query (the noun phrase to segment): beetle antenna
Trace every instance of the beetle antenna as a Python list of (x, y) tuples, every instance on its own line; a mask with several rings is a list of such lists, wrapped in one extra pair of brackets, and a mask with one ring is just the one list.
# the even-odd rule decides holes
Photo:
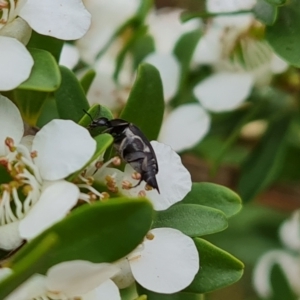
[(85, 114), (87, 114), (91, 119), (93, 123), (94, 120), (91, 115), (92, 114), (88, 113), (84, 108), (83, 110)]

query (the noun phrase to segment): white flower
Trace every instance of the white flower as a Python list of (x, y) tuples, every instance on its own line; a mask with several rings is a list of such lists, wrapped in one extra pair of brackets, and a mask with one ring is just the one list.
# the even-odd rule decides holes
[[(193, 58), (194, 64), (209, 64), (213, 66), (215, 73), (197, 84), (194, 90), (195, 96), (204, 107), (213, 112), (229, 111), (238, 107), (245, 101), (250, 94), (254, 86), (259, 87), (269, 84), (273, 74), (284, 72), (287, 69), (288, 65), (274, 53), (266, 41), (252, 33), (263, 31), (263, 25), (257, 22), (252, 13), (243, 13), (235, 15), (213, 17), (208, 24), (206, 29), (197, 46)], [(207, 10), (213, 13), (232, 12), (252, 9), (256, 2), (255, 0), (230, 0), (226, 1), (214, 0), (207, 0)]]
[(65, 66), (70, 69), (72, 69), (76, 66), (79, 61), (80, 56), (79, 53), (78, 48), (73, 45), (68, 43), (64, 43), (60, 56), (59, 61), (59, 65), (61, 65)]
[(169, 54), (173, 51), (175, 45), (178, 40), (183, 34), (196, 29), (199, 28), (199, 20), (194, 19), (184, 23), (180, 22), (181, 9), (174, 9), (164, 8), (157, 10), (152, 10), (147, 19), (147, 23), (149, 27), (149, 32), (153, 37), (155, 41), (156, 51), (160, 53)]
[(31, 239), (45, 229), (62, 218), (76, 203), (80, 195), (79, 187), (62, 179), (80, 169), (89, 161), (96, 149), (96, 144), (87, 130), (71, 121), (63, 120), (53, 120), (41, 129), (34, 138), (28, 139), (22, 145), (22, 137), (24, 133), (23, 122), (17, 107), (8, 99), (0, 94), (0, 125), (2, 129), (0, 133), (0, 162), (4, 169), (11, 178), (0, 185), (0, 247), (7, 250), (15, 248), (20, 245), (22, 238)]
[(272, 250), (263, 255), (258, 261), (253, 272), (253, 284), (255, 289), (262, 298), (268, 298), (272, 296), (272, 292), (270, 276), (271, 276), (271, 271), (275, 264), (279, 265), (287, 279), (288, 282), (294, 292), (300, 297), (300, 288), (299, 284), (300, 274), (300, 263), (299, 256), (292, 255), (286, 251), (282, 250)]
[(290, 219), (286, 220), (280, 227), (279, 233), (281, 241), (283, 242), (286, 247), (294, 251), (296, 251), (300, 252), (300, 210), (294, 211)]
[(160, 193), (156, 190), (147, 190), (147, 188), (143, 187), (143, 183), (136, 187), (132, 187), (138, 183), (138, 179), (132, 179), (135, 172), (128, 163), (125, 167), (124, 173), (119, 170), (112, 168), (107, 168), (105, 164), (95, 175), (95, 179), (101, 182), (105, 182), (109, 189), (113, 191), (118, 191), (125, 195), (133, 197), (144, 196), (148, 198), (152, 203), (155, 210), (164, 210), (177, 202), (181, 201), (190, 190), (192, 184), (190, 175), (186, 168), (182, 164), (179, 155), (171, 149), (171, 147), (155, 141), (150, 141), (156, 155), (159, 170), (156, 176), (157, 182), (159, 187)]
[(121, 268), (121, 272), (113, 279), (120, 289), (130, 285), (132, 276), (141, 285), (147, 289), (158, 293), (171, 294), (179, 291), (185, 288), (191, 283), (199, 269), (199, 255), (193, 240), (179, 231), (171, 228), (158, 228), (150, 231), (147, 235), (142, 244), (124, 259), (115, 264)]
[(37, 0), (21, 0), (17, 1), (11, 0), (2, 0), (0, 3), (0, 45), (1, 49), (0, 64), (0, 90), (10, 90), (16, 87), (29, 77), (33, 64), (33, 60), (23, 44), (27, 44), (31, 34), (31, 28), (41, 34), (55, 37), (61, 39), (72, 40), (77, 39), (84, 35), (90, 25), (90, 15), (84, 7), (81, 0), (58, 1), (46, 0), (41, 1)]
[(91, 300), (108, 299), (117, 300), (121, 299), (117, 286), (109, 279), (120, 270), (115, 265), (107, 263), (93, 263), (86, 261), (77, 260), (73, 261), (63, 262), (50, 268), (45, 276), (37, 274), (30, 278), (6, 298), (4, 300), (25, 300), (38, 298), (43, 299), (49, 298), (54, 299), (66, 299), (74, 300), (79, 298), (83, 300)]
[(116, 30), (128, 19), (134, 15), (137, 9), (140, 4), (140, 0), (129, 0), (125, 1), (121, 0), (112, 0), (108, 1), (102, 0), (84, 0), (85, 5), (92, 16), (92, 23), (90, 28), (84, 37), (77, 41), (76, 44), (79, 49), (82, 59), (89, 64), (93, 64), (98, 53), (108, 42)]
[(155, 52), (148, 55), (143, 61), (146, 62), (156, 67), (160, 74), (163, 86), (164, 99), (167, 103), (176, 93), (179, 85), (180, 73), (180, 66), (178, 62), (176, 57), (172, 54)]
[(132, 62), (129, 56), (125, 59), (123, 67), (120, 71), (117, 84), (113, 77), (115, 69), (115, 61), (118, 50), (120, 46), (119, 43), (114, 43), (114, 44), (107, 53), (100, 57), (100, 59), (95, 62), (94, 67), (96, 75), (88, 91), (87, 96), (90, 104), (98, 104), (103, 105), (113, 110), (119, 109), (123, 107), (126, 102), (131, 87), (133, 83), (133, 77), (131, 67)]
[(162, 125), (159, 136), (158, 140), (161, 142), (171, 146), (174, 151), (179, 152), (191, 148), (197, 144), (207, 133), (210, 127), (210, 117), (208, 113), (198, 104), (185, 104), (178, 107), (171, 111), (166, 117)]
[(181, 71), (179, 63), (173, 52), (176, 43), (184, 33), (197, 29), (199, 26), (199, 21), (195, 19), (181, 24), (180, 17), (182, 10), (178, 9), (160, 9), (158, 10), (152, 10), (147, 19), (147, 23), (149, 27), (149, 32), (154, 39), (155, 45), (155, 51), (147, 56), (144, 61), (153, 65), (159, 70), (163, 85), (164, 98), (167, 103), (176, 93), (178, 88), (180, 76), (180, 71)]

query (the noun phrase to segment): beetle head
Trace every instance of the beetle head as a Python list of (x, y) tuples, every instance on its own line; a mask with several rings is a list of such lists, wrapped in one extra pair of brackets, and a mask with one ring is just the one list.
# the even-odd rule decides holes
[(89, 127), (91, 128), (102, 127), (102, 126), (106, 127), (110, 127), (110, 122), (107, 118), (103, 117), (96, 119), (91, 123)]

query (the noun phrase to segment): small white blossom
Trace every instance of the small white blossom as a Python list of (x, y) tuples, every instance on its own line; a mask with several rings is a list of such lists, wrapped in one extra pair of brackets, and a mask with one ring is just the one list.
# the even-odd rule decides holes
[(199, 269), (199, 255), (193, 240), (179, 231), (172, 228), (158, 228), (150, 231), (145, 238), (143, 243), (123, 260), (120, 261), (115, 264), (121, 268), (121, 272), (116, 275), (113, 279), (118, 286), (123, 288), (129, 285), (132, 281), (132, 277), (141, 285), (147, 289), (159, 293), (169, 294), (177, 292), (187, 287), (193, 280)]
[(0, 90), (5, 91), (15, 88), (29, 77), (33, 64), (33, 60), (24, 45), (29, 41), (32, 29), (41, 34), (55, 37), (61, 39), (72, 40), (77, 39), (84, 35), (90, 25), (90, 15), (85, 8), (81, 0), (58, 1), (46, 0), (41, 1), (37, 0), (2, 0), (0, 3), (0, 41), (1, 52), (0, 59)]
[(168, 146), (155, 141), (150, 141), (156, 155), (159, 170), (156, 176), (157, 182), (159, 187), (160, 193), (155, 189), (149, 190), (143, 181), (139, 186), (134, 187), (138, 182), (138, 178), (133, 178), (135, 172), (129, 164), (126, 165), (124, 172), (113, 168), (107, 168), (104, 164), (95, 175), (95, 180), (106, 183), (107, 187), (112, 191), (118, 192), (133, 197), (146, 196), (152, 203), (155, 210), (164, 210), (176, 203), (182, 200), (191, 189), (192, 183), (190, 174), (187, 169), (183, 166), (179, 155)]
[(264, 298), (268, 298), (272, 296), (271, 279), (271, 271), (275, 264), (279, 265), (289, 284), (294, 292), (300, 297), (300, 289), (299, 285), (300, 273), (300, 264), (299, 255), (292, 254), (287, 251), (283, 250), (272, 250), (260, 257), (257, 263), (253, 272), (253, 284), (255, 289), (260, 296)]
[(128, 19), (134, 15), (140, 4), (140, 0), (129, 0), (125, 1), (121, 0), (112, 0), (108, 1), (102, 0), (84, 0), (84, 3), (87, 9), (92, 15), (92, 21), (91, 26), (85, 36), (76, 42), (76, 44), (84, 61), (90, 64), (94, 64), (96, 56), (98, 53), (108, 42), (117, 29)]
[(93, 263), (86, 261), (77, 260), (75, 261), (62, 262), (50, 268), (45, 276), (37, 274), (31, 277), (5, 299), (6, 300), (10, 300), (49, 299), (65, 299), (74, 300), (79, 298), (83, 300), (95, 300), (106, 299), (117, 300), (121, 299), (117, 286), (110, 280), (119, 270), (117, 266), (107, 263)]
[[(263, 31), (263, 25), (258, 22), (254, 17), (252, 12), (238, 14), (225, 16), (218, 16), (211, 19), (207, 27), (196, 48), (193, 59), (194, 64), (210, 64), (216, 72), (202, 81), (195, 86), (194, 94), (201, 104), (207, 109), (214, 112), (228, 111), (239, 107), (247, 98), (250, 94), (254, 86), (259, 87), (270, 83), (273, 74), (284, 72), (288, 65), (274, 53), (266, 41), (252, 33)], [(253, 0), (231, 0), (227, 1), (213, 0), (207, 0), (207, 10), (212, 13), (233, 12), (244, 10), (251, 10), (257, 1)]]
[(300, 226), (299, 219), (299, 210), (296, 210), (288, 220), (284, 221), (280, 228), (279, 233), (282, 242), (288, 248), (279, 250), (272, 250), (266, 253), (261, 257), (259, 259), (253, 271), (253, 284), (256, 291), (261, 297), (268, 298), (273, 295), (271, 284), (271, 271), (275, 264), (279, 265), (289, 285), (294, 293), (300, 298), (300, 288), (299, 284), (300, 276), (300, 239), (299, 230)]
[(185, 104), (178, 107), (171, 111), (166, 116), (161, 128), (158, 140), (161, 142), (171, 146), (174, 151), (179, 152), (191, 148), (197, 144), (207, 133), (210, 127), (210, 117), (208, 113), (198, 104), (190, 103), (192, 104)]
[[(54, 120), (46, 125), (32, 138), (22, 139), (24, 133), (23, 122), (16, 106), (7, 98), (0, 95), (0, 125), (2, 129), (0, 135), (0, 163), (12, 179), (6, 183), (2, 183), (0, 187), (0, 248), (8, 250), (18, 247), (24, 238), (29, 240), (65, 216), (68, 211), (75, 205), (80, 196), (80, 191), (77, 185), (62, 180), (67, 176), (81, 169), (90, 160), (96, 149), (96, 143), (91, 137), (87, 130), (71, 121), (63, 120)], [(25, 145), (21, 143), (25, 140)]]
[(286, 247), (294, 251), (300, 252), (300, 210), (296, 210), (289, 219), (284, 222), (283, 223), (280, 227), (279, 233), (281, 241), (283, 242)]

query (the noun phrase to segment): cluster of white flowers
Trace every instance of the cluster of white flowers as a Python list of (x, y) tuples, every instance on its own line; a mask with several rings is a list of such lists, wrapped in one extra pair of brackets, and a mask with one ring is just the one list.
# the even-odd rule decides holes
[(27, 45), (31, 35), (32, 29), (41, 34), (54, 37), (59, 39), (70, 40), (78, 39), (84, 35), (90, 26), (91, 16), (80, 0), (61, 1), (43, 0), (45, 1), (33, 0), (0, 0), (0, 45), (1, 49), (0, 64), (0, 91), (10, 90), (16, 87), (28, 78), (34, 62), (31, 56), (24, 45)]
[[(3, 129), (0, 134), (0, 160), (2, 171), (7, 173), (9, 179), (0, 185), (0, 248), (7, 250), (15, 249), (25, 240), (30, 240), (61, 219), (70, 212), (80, 199), (88, 202), (96, 197), (100, 200), (108, 197), (107, 193), (101, 193), (92, 187), (89, 174), (95, 166), (85, 167), (96, 151), (96, 143), (86, 129), (69, 120), (54, 120), (45, 125), (35, 136), (25, 136), (22, 118), (16, 106), (6, 97), (0, 95), (0, 125)], [(199, 255), (192, 239), (177, 230), (170, 228), (158, 228), (150, 231), (141, 245), (123, 259), (112, 264), (95, 264), (84, 261), (72, 261), (59, 264), (49, 269), (46, 275), (36, 275), (27, 281), (7, 299), (32, 299), (40, 297), (50, 297), (55, 294), (59, 298), (67, 297), (71, 299), (79, 296), (83, 299), (120, 299), (118, 287), (123, 288), (128, 286), (135, 280), (150, 290), (165, 293), (174, 293), (184, 288), (190, 284), (199, 268)], [(164, 210), (184, 198), (191, 188), (191, 179), (189, 173), (182, 164), (180, 158), (169, 146), (156, 142), (151, 142), (156, 154), (160, 169), (157, 178), (160, 189), (160, 194), (155, 190), (150, 191), (141, 187), (128, 189), (128, 183), (135, 184), (132, 167), (126, 166), (124, 172), (117, 169), (107, 167), (110, 162), (103, 163), (93, 179), (105, 183), (112, 193), (117, 191), (129, 196), (145, 196), (151, 200), (156, 210)], [(82, 170), (74, 182), (69, 182), (64, 179), (75, 172)], [(9, 275), (11, 270), (1, 269), (2, 277)], [(82, 188), (88, 189), (89, 194), (82, 192)]]
[[(174, 109), (167, 109), (158, 140), (169, 145), (176, 151), (183, 151), (194, 146), (205, 137), (209, 130), (211, 121), (210, 112), (218, 113), (238, 108), (249, 96), (253, 87), (260, 87), (268, 84), (274, 74), (283, 73), (289, 66), (273, 52), (265, 40), (261, 39), (259, 34), (254, 34), (263, 31), (263, 25), (255, 19), (253, 13), (246, 13), (213, 17), (205, 24), (194, 19), (182, 24), (180, 20), (181, 9), (163, 9), (151, 11), (146, 21), (149, 31), (155, 42), (155, 51), (143, 59), (158, 68), (162, 79), (166, 104), (175, 96), (178, 89), (181, 69), (173, 50), (176, 43), (183, 34), (197, 29), (203, 33), (193, 55), (191, 69), (201, 65), (210, 65), (214, 71), (212, 75), (201, 81), (194, 87), (193, 94), (199, 102), (180, 105)], [(91, 103), (100, 103), (106, 105), (112, 109), (119, 109), (125, 104), (129, 90), (134, 80), (132, 73), (132, 62), (128, 56), (121, 71), (118, 84), (114, 81), (113, 76), (116, 55), (123, 45), (123, 39), (117, 39), (106, 53), (97, 60), (96, 56), (108, 41), (114, 31), (138, 10), (139, 1), (132, 0), (125, 3), (119, 0), (112, 0), (109, 5), (104, 5), (102, 1), (91, 0), (86, 2), (87, 8), (95, 18), (87, 35), (76, 43), (78, 50), (75, 57), (80, 57), (95, 68), (97, 75), (88, 92), (88, 98)], [(251, 10), (256, 5), (256, 0), (229, 1), (207, 0), (205, 5), (208, 13), (221, 13)], [(110, 14), (114, 7), (118, 7), (118, 14)], [(68, 55), (68, 60), (72, 59), (72, 55)], [(105, 27), (101, 20), (105, 20)]]
[(292, 214), (292, 216), (281, 225), (279, 230), (279, 234), (281, 241), (285, 247), (285, 249), (275, 249), (266, 253), (258, 260), (253, 273), (253, 284), (256, 291), (262, 298), (267, 299), (273, 296), (271, 281), (271, 271), (275, 264), (279, 265), (290, 287), (297, 297), (300, 297), (300, 289), (299, 285), (300, 275), (300, 211), (298, 210)]

